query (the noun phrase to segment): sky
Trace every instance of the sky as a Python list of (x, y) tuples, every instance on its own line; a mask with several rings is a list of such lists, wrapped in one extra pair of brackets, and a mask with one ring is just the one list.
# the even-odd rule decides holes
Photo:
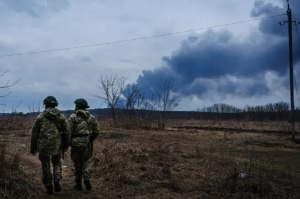
[[(0, 73), (8, 72), (0, 78), (0, 86), (21, 80), (9, 89), (0, 89), (0, 95), (10, 95), (0, 98), (1, 111), (8, 112), (17, 107), (17, 112), (29, 112), (35, 107), (42, 107), (42, 100), (50, 94), (57, 98), (61, 110), (74, 109), (74, 100), (78, 98), (86, 98), (91, 108), (106, 108), (105, 102), (93, 95), (101, 95), (99, 77), (104, 76), (126, 77), (128, 84), (136, 83), (146, 95), (150, 95), (153, 90), (167, 80), (173, 81), (182, 100), (177, 110), (194, 110), (217, 103), (225, 103), (243, 108), (247, 105), (260, 105), (282, 101), (289, 102), (289, 86), (288, 31), (287, 23), (280, 27), (279, 23), (287, 20), (286, 12), (287, 5), (285, 0), (220, 0), (216, 1), (196, 0), (126, 0), (122, 1), (96, 0), (83, 1), (77, 0), (0, 0)], [(300, 45), (297, 36), (297, 27), (293, 26), (293, 37), (295, 76), (295, 84), (298, 85), (299, 73)], [(11, 56), (7, 55), (106, 43), (111, 44), (65, 50)], [(290, 0), (294, 20), (300, 20), (300, 0)], [(179, 32), (188, 31), (188, 32), (118, 43), (112, 42)], [(299, 97), (296, 89), (295, 94), (295, 105), (299, 106)], [(272, 18), (265, 17), (280, 15)]]

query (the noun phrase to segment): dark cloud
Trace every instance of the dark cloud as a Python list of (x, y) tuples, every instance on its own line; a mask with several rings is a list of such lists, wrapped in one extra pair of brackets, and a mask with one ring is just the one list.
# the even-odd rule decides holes
[(176, 78), (175, 74), (171, 74), (173, 73), (170, 69), (166, 67), (163, 67), (153, 71), (151, 70), (144, 70), (141, 76), (140, 74), (137, 80), (137, 83), (141, 89), (142, 92), (150, 96), (154, 91), (154, 90), (159, 88), (159, 86), (163, 84), (165, 80), (170, 79), (174, 80)]
[(259, 78), (264, 78), (262, 77), (256, 77), (258, 78), (253, 78), (249, 80), (247, 80), (243, 79), (238, 81), (228, 80), (226, 81), (222, 84), (218, 85), (217, 92), (223, 95), (229, 94), (230, 95), (245, 97), (249, 97), (265, 95), (269, 94), (270, 90), (263, 80), (262, 82)]
[(253, 8), (251, 12), (251, 16), (257, 17), (260, 16), (270, 16), (274, 15), (283, 14), (286, 12), (286, 8), (284, 6), (280, 7), (272, 4), (270, 3), (264, 3), (264, 1), (262, 0), (257, 0), (254, 4)]
[(266, 84), (263, 78), (265, 77), (258, 76), (254, 78), (237, 78), (233, 76), (226, 76), (224, 77), (216, 78), (212, 79), (202, 78), (195, 79), (193, 83), (184, 85), (183, 86), (177, 85), (180, 89), (181, 94), (185, 96), (190, 96), (195, 95), (200, 98), (206, 93), (212, 91), (221, 97), (223, 96), (230, 95), (238, 97), (249, 97), (265, 95), (270, 93), (270, 88)]
[(11, 11), (15, 12), (26, 13), (30, 15), (35, 17), (39, 16), (46, 11), (52, 11), (56, 12), (66, 8), (69, 6), (69, 2), (66, 0), (48, 0), (44, 1), (36, 0), (25, 0), (27, 1), (21, 0), (0, 0), (0, 11)]
[[(276, 6), (270, 3), (265, 4), (264, 2), (260, 0), (261, 1), (256, 1), (253, 8), (251, 12), (251, 16), (254, 17), (260, 17), (277, 15), (282, 14), (286, 14), (286, 8), (282, 7)], [(285, 37), (287, 34), (287, 28), (284, 28), (278, 24), (281, 22), (288, 20), (287, 19), (286, 15), (281, 17), (275, 18), (271, 21), (277, 20), (279, 22), (277, 23), (270, 23), (269, 19), (262, 19), (259, 25), (259, 28), (262, 33), (277, 35), (279, 35)]]
[[(278, 25), (280, 21), (288, 20), (286, 16), (261, 20), (259, 24), (259, 32), (250, 33), (249, 37), (242, 40), (236, 38), (234, 34), (228, 31), (217, 31), (209, 30), (204, 33), (191, 36), (182, 42), (180, 47), (169, 56), (163, 56), (163, 66), (154, 70), (143, 71), (142, 75), (138, 77), (137, 82), (144, 92), (151, 93), (151, 89), (159, 86), (160, 82), (170, 79), (175, 80), (180, 93), (186, 96), (196, 95), (200, 97), (205, 95), (211, 91), (217, 92), (219, 96), (229, 95), (245, 97), (262, 96), (270, 94), (270, 89), (265, 80), (265, 73), (270, 72), (274, 73), (279, 77), (286, 77), (288, 70), (288, 48), (287, 25), (283, 26)], [(284, 6), (280, 7), (269, 3), (267, 4), (262, 1), (256, 1), (250, 14), (253, 17), (259, 17), (283, 14), (287, 11)], [(295, 8), (300, 7), (300, 1), (293, 1), (292, 6)], [(299, 56), (294, 56), (295, 63), (299, 60)], [(239, 79), (238, 81), (232, 80), (235, 78)], [(300, 15), (295, 17), (300, 19)]]

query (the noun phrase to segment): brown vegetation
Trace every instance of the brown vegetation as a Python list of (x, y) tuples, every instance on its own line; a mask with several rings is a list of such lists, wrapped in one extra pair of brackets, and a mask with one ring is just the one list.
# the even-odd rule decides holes
[[(94, 148), (94, 156), (92, 164), (92, 178), (93, 188), (91, 192), (84, 191), (78, 192), (73, 189), (73, 179), (72, 166), (70, 158), (70, 151), (67, 152), (63, 165), (68, 167), (63, 169), (62, 191), (52, 197), (59, 198), (300, 198), (299, 187), (300, 170), (298, 165), (300, 152), (300, 146), (290, 141), (290, 134), (284, 133), (273, 133), (276, 129), (281, 128), (279, 123), (246, 123), (241, 123), (225, 121), (208, 121), (206, 126), (230, 128), (230, 132), (223, 129), (204, 130), (196, 127), (203, 127), (206, 123), (198, 121), (178, 121), (171, 121), (164, 131), (125, 130), (108, 127), (103, 121), (99, 121), (102, 127), (102, 138), (95, 141)], [(21, 139), (15, 131), (16, 136), (10, 136), (10, 140), (15, 141), (1, 146), (0, 198), (42, 198), (47, 196), (41, 181), (41, 167), (38, 158), (29, 154), (29, 134), (25, 135)], [(266, 129), (266, 132), (239, 132), (241, 129)], [(181, 126), (186, 128), (177, 128)]]

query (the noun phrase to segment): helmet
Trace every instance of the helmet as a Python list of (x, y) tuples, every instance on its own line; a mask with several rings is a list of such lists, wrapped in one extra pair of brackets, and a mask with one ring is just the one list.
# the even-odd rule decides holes
[(73, 102), (76, 104), (77, 106), (77, 104), (82, 106), (84, 108), (90, 108), (90, 107), (85, 99), (81, 98), (77, 99)]
[(48, 96), (44, 99), (43, 104), (46, 105), (51, 105), (58, 106), (58, 103), (55, 97), (53, 96)]

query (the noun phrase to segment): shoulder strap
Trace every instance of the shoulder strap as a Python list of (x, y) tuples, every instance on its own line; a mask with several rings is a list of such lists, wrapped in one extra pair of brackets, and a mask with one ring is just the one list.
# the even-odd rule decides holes
[(88, 129), (89, 133), (91, 130), (91, 128), (87, 120), (88, 119), (86, 119), (79, 114), (78, 115), (75, 111), (76, 116), (81, 118), (86, 122)]
[(44, 115), (48, 120), (52, 121), (60, 132), (63, 131), (61, 129), (55, 121), (51, 118)]
[(90, 125), (87, 120), (88, 119), (83, 118), (85, 121), (87, 125), (89, 133), (91, 130)]

